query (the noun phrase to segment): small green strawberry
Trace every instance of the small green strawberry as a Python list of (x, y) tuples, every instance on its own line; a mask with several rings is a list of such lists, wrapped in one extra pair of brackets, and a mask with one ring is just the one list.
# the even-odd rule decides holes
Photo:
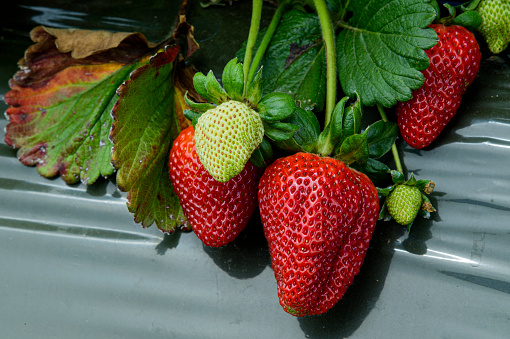
[(191, 109), (185, 111), (185, 116), (192, 120), (195, 131), (196, 150), (201, 163), (209, 174), (216, 180), (220, 182), (226, 182), (233, 178), (241, 172), (249, 160), (259, 167), (263, 167), (270, 156), (269, 142), (264, 142), (265, 129), (269, 128), (269, 137), (290, 138), (297, 128), (281, 122), (293, 114), (296, 109), (296, 103), (293, 97), (286, 93), (272, 93), (262, 96), (261, 85), (261, 71), (258, 72), (252, 81), (245, 83), (242, 64), (233, 59), (225, 67), (223, 74), (223, 88), (219, 83), (211, 71), (207, 75), (197, 72), (193, 79), (195, 91), (209, 103), (196, 103), (185, 97), (186, 102)]
[(482, 23), (478, 29), (485, 39), (492, 53), (497, 54), (506, 49), (510, 41), (510, 0), (482, 0), (479, 4), (476, 10), (482, 19)]
[(379, 194), (386, 197), (383, 207), (380, 214), (380, 219), (384, 219), (388, 220), (392, 218), (401, 225), (407, 226), (409, 231), (413, 222), (419, 213), (426, 218), (430, 218), (430, 213), (436, 211), (425, 194), (431, 194), (436, 184), (429, 180), (418, 180), (411, 174), (410, 179), (405, 182), (403, 173), (396, 171), (391, 172), (394, 185), (385, 189), (379, 189)]
[(389, 213), (395, 221), (402, 225), (406, 226), (412, 223), (416, 217), (422, 204), (422, 196), (420, 190), (415, 186), (411, 186), (404, 184), (398, 184), (392, 191), (386, 200), (386, 205)]

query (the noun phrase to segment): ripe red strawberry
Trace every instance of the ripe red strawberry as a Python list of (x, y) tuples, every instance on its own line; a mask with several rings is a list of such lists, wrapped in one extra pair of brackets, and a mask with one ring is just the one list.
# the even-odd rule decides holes
[(257, 185), (262, 171), (248, 161), (244, 169), (237, 176), (226, 182), (218, 182), (207, 172), (199, 160), (196, 151), (194, 136), (194, 129), (190, 126), (181, 132), (175, 141), (170, 153), (169, 162), (169, 172), (172, 185), (178, 197), (185, 215), (188, 219), (195, 234), (206, 246), (219, 247), (225, 245), (235, 239), (244, 228), (257, 206)]
[(379, 204), (377, 190), (367, 176), (348, 167), (338, 160), (309, 153), (299, 153), (294, 155), (279, 159), (267, 168), (259, 183), (259, 206), (265, 235), (268, 242), (272, 265), (277, 283), (279, 300), (284, 310), (292, 315), (299, 316), (319, 314), (326, 312), (340, 300), (359, 271), (363, 261), (378, 218)]
[(425, 51), (431, 60), (428, 68), (422, 72), (425, 78), (425, 82), (421, 88), (413, 91), (413, 96), (411, 100), (398, 104), (396, 110), (400, 132), (406, 142), (411, 146), (417, 149), (424, 148), (433, 142), (456, 113), (466, 89), (474, 80), (479, 70), (481, 57), (479, 46), (473, 34), (463, 27), (454, 25), (448, 26), (434, 24), (429, 26), (434, 29), (439, 38), (438, 44)]

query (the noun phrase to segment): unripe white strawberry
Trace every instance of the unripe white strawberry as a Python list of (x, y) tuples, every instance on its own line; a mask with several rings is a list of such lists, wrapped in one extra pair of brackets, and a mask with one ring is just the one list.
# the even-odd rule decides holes
[(225, 182), (234, 177), (242, 171), (253, 152), (259, 145), (262, 141), (264, 134), (264, 129), (261, 118), (257, 112), (244, 103), (235, 100), (231, 100), (220, 104), (214, 108), (208, 110), (200, 116), (195, 126), (195, 139), (197, 155), (205, 168), (215, 180)]

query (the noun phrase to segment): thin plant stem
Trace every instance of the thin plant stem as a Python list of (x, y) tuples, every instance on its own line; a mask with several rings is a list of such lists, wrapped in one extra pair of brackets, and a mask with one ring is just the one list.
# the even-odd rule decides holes
[(322, 35), (325, 43), (326, 51), (326, 60), (327, 64), (326, 83), (327, 84), (326, 95), (325, 127), (329, 122), (336, 103), (336, 94), (337, 90), (336, 85), (337, 78), (335, 40), (335, 35), (330, 15), (326, 5), (325, 0), (313, 0), (319, 19), (321, 25)]
[(283, 0), (280, 4), (274, 14), (271, 22), (262, 40), (250, 66), (247, 83), (249, 84), (252, 80), (264, 55), (275, 32), (281, 18), (289, 2), (288, 0)]
[(259, 29), (261, 19), (263, 0), (253, 0), (252, 15), (249, 33), (246, 48), (244, 59), (243, 68), (245, 91), (248, 83), (248, 76), (252, 60), (253, 52), (257, 37)]
[[(395, 164), (396, 168), (399, 172), (403, 174), (403, 170), (397, 148), (395, 143), (393, 143), (391, 149)], [(387, 123), (388, 120), (383, 107), (378, 103), (377, 102), (377, 107), (380, 115), (383, 121)]]

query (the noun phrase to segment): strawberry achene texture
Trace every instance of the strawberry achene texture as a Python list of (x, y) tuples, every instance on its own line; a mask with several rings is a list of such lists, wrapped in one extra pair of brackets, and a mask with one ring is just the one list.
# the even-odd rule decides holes
[(367, 251), (379, 213), (379, 202), (377, 190), (367, 176), (348, 167), (338, 160), (307, 153), (298, 153), (278, 160), (267, 168), (259, 183), (259, 207), (265, 235), (268, 242), (272, 265), (275, 275), (280, 303), (285, 311), (296, 316), (320, 314), (326, 312), (340, 300), (359, 271)]
[(429, 26), (434, 29), (438, 36), (439, 40), (435, 46), (425, 51), (431, 60), (428, 68), (422, 72), (425, 78), (423, 86), (413, 92), (412, 100), (398, 104), (396, 110), (399, 128), (404, 140), (412, 147), (419, 149), (429, 146), (439, 135), (450, 120), (454, 117), (461, 102), (462, 96), (475, 78), (479, 70), (481, 57), (478, 43), (472, 33), (465, 28), (457, 25), (448, 26), (434, 24)]
[(194, 232), (197, 236), (206, 246), (217, 247), (223, 246), (235, 239), (240, 232), (244, 229), (257, 206), (257, 185), (262, 171), (248, 161), (242, 171), (237, 176), (226, 182), (218, 182), (209, 174), (199, 160), (196, 151), (194, 136), (194, 130), (191, 126), (181, 132), (175, 141), (170, 153), (169, 162), (169, 172), (172, 185), (178, 197), (185, 215), (189, 221)]

